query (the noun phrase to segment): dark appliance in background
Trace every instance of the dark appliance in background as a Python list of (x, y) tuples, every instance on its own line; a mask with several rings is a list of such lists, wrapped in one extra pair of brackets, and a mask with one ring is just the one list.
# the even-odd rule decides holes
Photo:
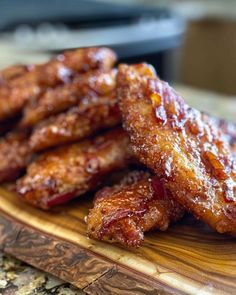
[(168, 66), (166, 63), (166, 54), (176, 49), (181, 45), (184, 29), (184, 25), (182, 21), (175, 17), (166, 9), (141, 5), (129, 4), (119, 4), (119, 2), (112, 2), (85, 0), (42, 0), (38, 1), (26, 0), (0, 0), (0, 38), (6, 38), (12, 42), (22, 50), (33, 52), (58, 52), (63, 50), (72, 48), (104, 45), (114, 48), (118, 54), (121, 62), (127, 62), (131, 63), (140, 62), (144, 60), (153, 64), (157, 69), (159, 74), (162, 78), (169, 79)]

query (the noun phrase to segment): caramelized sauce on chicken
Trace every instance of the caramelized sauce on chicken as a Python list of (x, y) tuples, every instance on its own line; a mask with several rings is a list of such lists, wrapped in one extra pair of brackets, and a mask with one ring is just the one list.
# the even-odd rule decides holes
[(111, 187), (106, 187), (97, 192), (94, 201), (94, 207), (91, 209), (87, 218), (87, 230), (89, 237), (110, 242), (117, 242), (128, 247), (139, 247), (144, 239), (144, 233), (153, 229), (166, 230), (169, 226), (171, 222), (175, 222), (183, 216), (184, 210), (171, 196), (170, 192), (166, 190), (159, 179), (147, 172), (139, 171), (133, 171), (124, 177), (120, 183)]
[(148, 75), (152, 68), (144, 64), (134, 66), (120, 65), (118, 75), (118, 94), (125, 127), (130, 136), (134, 152), (140, 161), (149, 167), (159, 178), (163, 179), (165, 187), (172, 192), (173, 198), (198, 218), (202, 220), (221, 233), (227, 233), (236, 234), (236, 174), (235, 159), (228, 141), (214, 120), (187, 105), (181, 97), (166, 83), (157, 78), (154, 73)]

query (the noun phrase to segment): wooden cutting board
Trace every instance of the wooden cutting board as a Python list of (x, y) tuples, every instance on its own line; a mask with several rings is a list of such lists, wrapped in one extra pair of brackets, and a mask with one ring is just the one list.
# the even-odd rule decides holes
[(188, 216), (181, 222), (173, 226), (166, 232), (154, 232), (147, 234), (143, 246), (137, 250), (128, 250), (118, 246), (92, 240), (86, 237), (86, 229), (84, 218), (92, 202), (84, 198), (78, 199), (65, 206), (59, 207), (50, 212), (45, 212), (31, 207), (19, 200), (17, 196), (0, 187), (0, 243), (3, 251), (16, 257), (38, 268), (48, 272), (82, 289), (88, 294), (139, 294), (232, 294), (236, 294), (236, 240), (228, 236), (215, 233), (201, 223)]

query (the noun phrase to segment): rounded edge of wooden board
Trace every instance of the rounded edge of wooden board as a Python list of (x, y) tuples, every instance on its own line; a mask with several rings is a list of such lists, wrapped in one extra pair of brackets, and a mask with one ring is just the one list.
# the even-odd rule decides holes
[(174, 289), (169, 286), (151, 279), (123, 266), (115, 264), (99, 255), (72, 243), (51, 236), (36, 229), (30, 227), (10, 217), (7, 214), (0, 212), (0, 248), (4, 253), (9, 254), (35, 267), (54, 275), (67, 282), (81, 289), (87, 294), (120, 294), (124, 295), (139, 294), (163, 295), (174, 294), (183, 294), (180, 290)]

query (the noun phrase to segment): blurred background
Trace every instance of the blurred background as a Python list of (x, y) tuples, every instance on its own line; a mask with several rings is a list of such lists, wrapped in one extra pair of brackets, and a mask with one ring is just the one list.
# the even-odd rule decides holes
[(121, 62), (139, 62), (144, 60), (153, 64), (161, 78), (180, 85), (187, 85), (229, 95), (236, 95), (236, 83), (235, 79), (236, 57), (236, 1), (231, 0), (219, 1), (190, 1), (126, 0), (121, 1), (83, 0), (42, 0), (38, 1), (26, 0), (0, 0), (0, 68), (16, 63), (22, 63), (41, 62), (47, 59), (49, 55), (68, 49), (82, 47), (104, 45), (114, 48), (117, 52)]

